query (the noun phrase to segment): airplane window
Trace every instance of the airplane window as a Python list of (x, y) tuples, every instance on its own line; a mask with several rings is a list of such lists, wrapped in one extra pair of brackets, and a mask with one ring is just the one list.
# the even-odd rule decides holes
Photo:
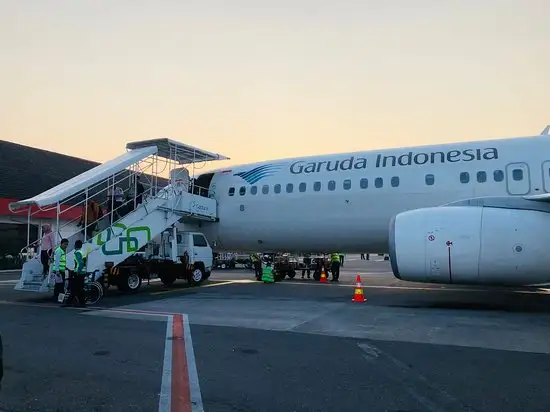
[(274, 192), (277, 194), (281, 192), (281, 186), (280, 184), (276, 184), (275, 186), (274, 184)]
[(250, 190), (250, 192), (252, 195), (256, 195), (258, 190), (256, 189), (258, 189), (257, 186), (252, 186)]
[(320, 191), (321, 189), (321, 182), (318, 181), (314, 183), (314, 191)]
[(383, 179), (380, 177), (379, 177), (375, 179), (375, 187), (377, 188), (381, 188), (383, 185)]
[(462, 183), (469, 183), (470, 177), (468, 172), (461, 172), (460, 177), (461, 184)]
[(292, 183), (288, 183), (286, 186), (286, 192), (288, 193), (292, 193), (293, 191), (293, 185)]
[(395, 176), (393, 177), (392, 177), (391, 181), (391, 185), (392, 187), (396, 187), (399, 186), (399, 177)]
[(435, 181), (435, 176), (432, 174), (427, 174), (425, 177), (425, 181), (426, 185), (434, 185)]
[(486, 182), (487, 178), (486, 172), (484, 171), (478, 171), (477, 174), (477, 180), (479, 183), (483, 183)]
[(360, 188), (363, 189), (367, 189), (368, 187), (368, 180), (367, 178), (364, 178), (360, 179)]
[(301, 192), (305, 192), (306, 190), (306, 183), (302, 182), (303, 183), (300, 183), (299, 187), (299, 191)]
[(493, 173), (494, 180), (497, 182), (500, 182), (504, 180), (504, 174), (502, 170), (495, 170)]
[(262, 188), (262, 193), (264, 194), (268, 194), (269, 192), (269, 187), (268, 185), (264, 185)]
[(241, 188), (240, 186), (239, 193), (240, 196), (244, 196), (246, 193), (246, 187), (242, 186)]
[(350, 190), (351, 188), (351, 180), (349, 179), (347, 179), (343, 181), (343, 188), (346, 190)]
[(229, 196), (233, 196), (235, 192), (235, 188), (234, 187), (230, 187), (232, 188), (229, 188), (229, 193), (228, 191)]
[(514, 169), (512, 174), (515, 181), (519, 181), (523, 179), (523, 170), (521, 169)]
[(330, 191), (334, 191), (336, 186), (336, 182), (332, 180), (328, 182), (328, 188)]

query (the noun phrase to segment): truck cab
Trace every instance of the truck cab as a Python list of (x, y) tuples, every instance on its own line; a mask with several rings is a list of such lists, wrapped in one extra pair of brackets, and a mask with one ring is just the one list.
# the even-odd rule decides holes
[(155, 259), (155, 257), (148, 256), (149, 260), (152, 265), (151, 270), (158, 274), (162, 282), (167, 286), (171, 285), (177, 279), (184, 279), (193, 284), (198, 284), (209, 277), (211, 273), (213, 264), (213, 251), (204, 235), (200, 232), (180, 231), (174, 227), (163, 232), (161, 236), (160, 255), (165, 258)]
[(177, 257), (183, 257), (187, 251), (190, 264), (201, 263), (204, 265), (205, 271), (209, 275), (212, 269), (213, 261), (213, 251), (204, 235), (198, 232), (182, 232), (178, 231), (176, 235), (177, 247)]

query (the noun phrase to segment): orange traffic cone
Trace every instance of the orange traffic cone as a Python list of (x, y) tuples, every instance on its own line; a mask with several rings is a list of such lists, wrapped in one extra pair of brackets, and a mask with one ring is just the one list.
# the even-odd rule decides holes
[(356, 280), (356, 284), (354, 294), (352, 301), (353, 302), (359, 303), (366, 302), (366, 299), (363, 294), (360, 276), (358, 273)]
[(322, 267), (321, 272), (320, 284), (321, 283), (328, 283), (328, 281), (325, 271), (324, 267)]

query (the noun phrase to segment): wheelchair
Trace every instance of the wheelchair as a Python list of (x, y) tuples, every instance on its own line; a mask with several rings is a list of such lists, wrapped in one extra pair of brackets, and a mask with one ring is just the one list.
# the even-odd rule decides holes
[[(88, 273), (85, 277), (84, 286), (84, 292), (87, 305), (94, 305), (100, 302), (102, 298), (104, 293), (102, 284), (96, 279), (96, 272), (92, 273)], [(58, 302), (63, 304), (67, 302), (70, 296), (70, 291), (68, 287), (68, 281), (66, 281), (64, 293), (60, 293), (58, 298)]]

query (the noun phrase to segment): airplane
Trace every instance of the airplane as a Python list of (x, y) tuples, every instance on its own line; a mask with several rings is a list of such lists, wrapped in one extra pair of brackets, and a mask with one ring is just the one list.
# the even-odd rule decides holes
[(404, 281), (463, 284), (525, 285), (550, 282), (550, 124), (540, 135), (532, 136), (294, 158), (221, 168), (198, 176), (196, 184), (209, 189), (210, 196), (218, 200), (218, 224), (204, 225), (201, 230), (218, 250), (243, 250), (320, 252), (343, 251), (350, 253), (389, 253), (392, 270), (395, 277)]

